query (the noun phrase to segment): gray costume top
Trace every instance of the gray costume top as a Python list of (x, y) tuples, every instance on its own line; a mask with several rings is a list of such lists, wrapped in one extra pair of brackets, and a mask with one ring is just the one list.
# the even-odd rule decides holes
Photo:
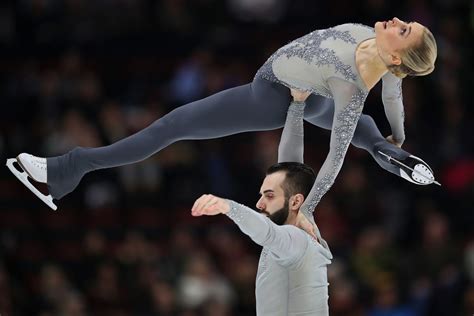
[[(314, 186), (303, 207), (303, 212), (310, 220), (314, 221), (312, 213), (322, 196), (329, 190), (342, 166), (346, 152), (351, 141), (365, 101), (368, 91), (358, 71), (355, 61), (357, 47), (362, 42), (376, 36), (373, 28), (357, 24), (344, 24), (332, 28), (314, 31), (300, 38), (293, 41), (276, 51), (257, 72), (256, 77), (279, 83), (291, 88), (307, 91), (334, 99), (335, 107), (329, 152), (319, 172)], [(387, 117), (392, 129), (393, 138), (402, 143), (405, 137), (403, 123), (404, 117), (401, 88), (401, 80), (389, 72), (382, 77), (383, 84), (382, 97)]]
[[(231, 210), (227, 215), (236, 222), (240, 229), (249, 236), (258, 244), (263, 246), (259, 262), (256, 284), (256, 307), (258, 316), (276, 316), (299, 315), (324, 316), (329, 315), (328, 298), (327, 265), (331, 263), (332, 256), (327, 244), (321, 237), (318, 230), (318, 240), (313, 239), (310, 235), (293, 225), (278, 226), (265, 216), (230, 200)], [(279, 162), (286, 161), (303, 162), (303, 124), (304, 104), (292, 103), (289, 109), (285, 126), (280, 142), (279, 153)]]

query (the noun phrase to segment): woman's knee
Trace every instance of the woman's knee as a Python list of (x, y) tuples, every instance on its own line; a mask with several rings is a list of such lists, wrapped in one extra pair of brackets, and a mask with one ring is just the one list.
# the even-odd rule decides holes
[(369, 128), (378, 129), (374, 119), (371, 116), (363, 114), (360, 118), (359, 121), (359, 125), (363, 126), (365, 128)]

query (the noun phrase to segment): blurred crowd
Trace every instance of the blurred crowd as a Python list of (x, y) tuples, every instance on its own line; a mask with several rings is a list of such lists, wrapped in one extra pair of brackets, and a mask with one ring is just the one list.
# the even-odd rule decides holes
[[(0, 157), (4, 160), (25, 151), (41, 156), (59, 155), (77, 146), (91, 147), (107, 145), (132, 134), (182, 104), (252, 80), (255, 72), (275, 49), (312, 30), (349, 22), (369, 24), (395, 17), (428, 25), (438, 42), (438, 58), (435, 71), (431, 76), (403, 80), (407, 140), (403, 148), (429, 162), (442, 186), (415, 186), (381, 169), (367, 152), (351, 147), (335, 184), (316, 208), (316, 220), (335, 257), (329, 269), (330, 315), (411, 316), (474, 315), (474, 180), (472, 82), (473, 4), (462, 0), (361, 1), (257, 0), (7, 0), (0, 3), (0, 94), (2, 111), (0, 117)], [(192, 201), (203, 193), (213, 193), (254, 207), (266, 168), (275, 162), (281, 130), (266, 132), (246, 133), (210, 141), (182, 141), (139, 164), (93, 172), (85, 177), (76, 191), (59, 201), (59, 212), (52, 212), (4, 168), (0, 169), (0, 315), (58, 316), (111, 315), (242, 316), (255, 315), (254, 284), (260, 249), (225, 217), (191, 218)], [(327, 155), (329, 133), (306, 123), (305, 161), (317, 171)], [(385, 136), (391, 133), (382, 108), (379, 85), (370, 94), (363, 112), (372, 115)]]

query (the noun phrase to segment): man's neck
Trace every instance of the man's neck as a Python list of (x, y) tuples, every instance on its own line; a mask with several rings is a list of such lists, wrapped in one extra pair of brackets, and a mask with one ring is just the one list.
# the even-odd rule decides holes
[(287, 218), (284, 224), (287, 225), (299, 226), (297, 224), (297, 217), (291, 213), (290, 213)]

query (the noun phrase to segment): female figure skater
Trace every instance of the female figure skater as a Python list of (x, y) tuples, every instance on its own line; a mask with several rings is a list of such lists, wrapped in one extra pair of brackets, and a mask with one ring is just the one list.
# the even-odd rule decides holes
[[(317, 198), (313, 199), (313, 209), (334, 182), (343, 162), (349, 143), (368, 151), (383, 168), (416, 184), (430, 184), (435, 182), (432, 170), (425, 162), (400, 148), (405, 138), (403, 122), (404, 117), (401, 87), (402, 78), (406, 76), (420, 76), (432, 73), (437, 53), (436, 42), (431, 32), (421, 24), (414, 22), (407, 23), (393, 17), (390, 21), (376, 22), (374, 28), (357, 24), (345, 24), (327, 29), (317, 30), (293, 41), (276, 51), (258, 71), (252, 83), (229, 89), (177, 108), (137, 133), (110, 145), (97, 148), (76, 148), (61, 156), (42, 158), (23, 153), (16, 158), (7, 160), (8, 167), (27, 187), (52, 208), (56, 209), (52, 199), (59, 199), (75, 189), (84, 175), (93, 170), (115, 167), (141, 161), (179, 140), (207, 139), (216, 138), (243, 132), (268, 130), (280, 128), (284, 125), (287, 110), (291, 100), (290, 88), (311, 93), (306, 100), (305, 120), (317, 126), (331, 130), (330, 150), (316, 178)], [(361, 113), (368, 93), (381, 78), (383, 82), (382, 98), (386, 114), (393, 134), (385, 139), (381, 134), (372, 118)], [(50, 195), (43, 195), (27, 180), (28, 176), (38, 182), (47, 183)], [(24, 171), (20, 172), (12, 165), (16, 160)]]

